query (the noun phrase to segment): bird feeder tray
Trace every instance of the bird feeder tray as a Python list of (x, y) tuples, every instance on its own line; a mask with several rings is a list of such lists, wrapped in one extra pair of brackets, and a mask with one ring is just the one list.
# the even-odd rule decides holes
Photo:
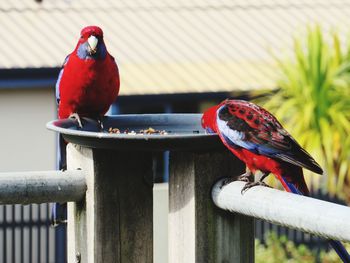
[(80, 128), (77, 121), (73, 119), (64, 119), (51, 121), (47, 125), (48, 129), (61, 133), (66, 141), (88, 147), (93, 148), (128, 150), (157, 151), (172, 150), (197, 150), (195, 151), (223, 149), (217, 134), (208, 134), (201, 126), (201, 114), (128, 114), (124, 115), (107, 116), (102, 119), (103, 129), (96, 120), (86, 118), (82, 118), (83, 128)]

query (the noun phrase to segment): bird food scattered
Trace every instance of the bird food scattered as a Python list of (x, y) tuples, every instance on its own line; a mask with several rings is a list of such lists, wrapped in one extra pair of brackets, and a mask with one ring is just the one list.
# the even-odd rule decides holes
[(120, 134), (120, 130), (118, 128), (114, 128), (110, 127), (108, 131), (110, 133)]
[(168, 133), (164, 130), (157, 130), (151, 127), (137, 131), (126, 129), (123, 131), (117, 128), (110, 127), (108, 130), (109, 133), (114, 134), (120, 134), (137, 135), (148, 135), (152, 134), (163, 135), (167, 135)]

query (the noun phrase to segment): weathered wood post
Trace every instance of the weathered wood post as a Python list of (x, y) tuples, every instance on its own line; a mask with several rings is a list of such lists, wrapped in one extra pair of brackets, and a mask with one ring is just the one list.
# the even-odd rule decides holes
[(236, 214), (228, 213), (216, 207), (211, 200), (211, 188), (216, 180), (222, 177), (235, 176), (242, 174), (244, 168), (241, 163), (237, 160), (227, 150), (223, 149), (219, 152), (202, 153), (186, 152), (175, 152), (171, 153), (170, 165), (170, 173), (169, 192), (170, 196), (169, 213), (169, 255), (170, 263), (175, 263), (179, 262), (188, 263), (194, 262), (198, 263), (202, 262), (215, 263), (223, 262), (227, 263), (240, 262), (254, 262), (254, 222), (253, 218)]
[(86, 182), (87, 186), (86, 199), (79, 203), (69, 203), (68, 207), (68, 262), (85, 262), (90, 263), (101, 262), (141, 262), (153, 262), (153, 223), (152, 162), (152, 155), (148, 152), (130, 152), (100, 149), (91, 149), (71, 144), (68, 147), (68, 170), (83, 169), (87, 174)]
[[(244, 216), (230, 214), (215, 207), (211, 200), (211, 187), (218, 178), (242, 174), (243, 168), (221, 144), (216, 136), (205, 134), (201, 127), (199, 114), (151, 114), (147, 115), (124, 115), (107, 117), (104, 121), (104, 128), (112, 127), (121, 129), (121, 134), (101, 133), (95, 122), (85, 119), (84, 130), (77, 130), (75, 121), (69, 120), (60, 120), (48, 124), (48, 128), (61, 132), (68, 143), (68, 170), (82, 169), (86, 177), (87, 190), (85, 198), (80, 202), (70, 203), (68, 213), (68, 263), (84, 262), (153, 263), (153, 198), (152, 194), (153, 180), (153, 152), (158, 151), (170, 150), (169, 215), (169, 259), (170, 263), (217, 262), (253, 262), (253, 251), (254, 239), (253, 220)], [(136, 133), (149, 127), (159, 130), (165, 130), (166, 134), (138, 134)], [(137, 132), (124, 135), (123, 130), (133, 130)]]

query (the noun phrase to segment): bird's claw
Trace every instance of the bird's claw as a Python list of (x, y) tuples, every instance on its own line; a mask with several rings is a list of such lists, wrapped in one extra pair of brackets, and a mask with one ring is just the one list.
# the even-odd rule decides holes
[(221, 185), (220, 188), (221, 189), (228, 184), (236, 180), (232, 177), (228, 177), (230, 178), (226, 178), (223, 180)]
[(255, 186), (262, 186), (271, 188), (272, 187), (268, 185), (264, 182), (262, 181), (258, 181), (256, 182), (250, 182), (246, 183), (244, 187), (242, 188), (241, 192), (242, 196), (246, 191)]
[(73, 113), (68, 117), (71, 119), (73, 119), (77, 121), (78, 123), (79, 128), (83, 128), (82, 122), (80, 116), (79, 117), (78, 113)]
[(226, 185), (232, 182), (237, 181), (243, 181), (248, 183), (252, 181), (253, 177), (252, 178), (252, 173), (249, 171), (247, 171), (247, 172), (237, 177), (235, 176), (227, 178), (225, 178), (222, 182), (222, 184), (220, 188), (221, 189)]
[(247, 182), (247, 183), (251, 182), (251, 176), (250, 174), (246, 174), (246, 173), (241, 175), (236, 179), (239, 181)]

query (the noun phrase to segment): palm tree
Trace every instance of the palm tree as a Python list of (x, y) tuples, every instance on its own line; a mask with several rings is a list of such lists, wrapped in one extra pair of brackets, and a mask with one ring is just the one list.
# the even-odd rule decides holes
[(277, 81), (278, 90), (256, 100), (275, 115), (306, 150), (312, 154), (325, 170), (325, 175), (319, 177), (306, 171), (306, 179), (309, 185), (315, 188), (321, 185), (331, 193), (350, 201), (350, 72), (350, 46), (342, 47), (338, 35), (333, 33), (330, 41), (326, 41), (320, 27), (316, 26), (307, 30), (306, 38), (294, 38), (293, 56), (277, 60), (281, 75)]

